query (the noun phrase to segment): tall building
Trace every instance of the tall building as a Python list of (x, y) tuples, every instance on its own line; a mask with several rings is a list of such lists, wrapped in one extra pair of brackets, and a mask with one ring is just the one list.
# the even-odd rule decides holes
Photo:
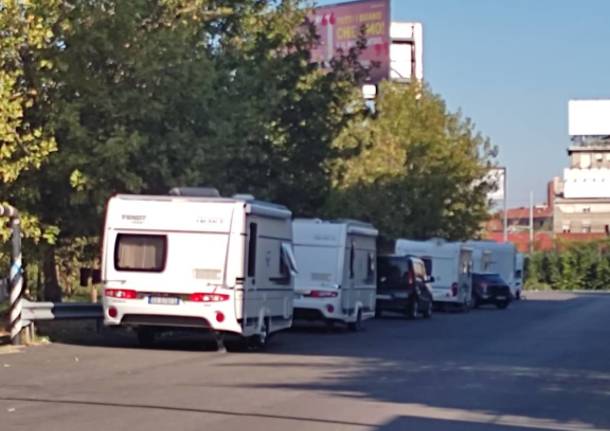
[(569, 166), (564, 169), (563, 178), (554, 180), (555, 196), (553, 206), (553, 229), (556, 234), (610, 235), (610, 100), (574, 100), (569, 102), (569, 131), (572, 145), (568, 148)]

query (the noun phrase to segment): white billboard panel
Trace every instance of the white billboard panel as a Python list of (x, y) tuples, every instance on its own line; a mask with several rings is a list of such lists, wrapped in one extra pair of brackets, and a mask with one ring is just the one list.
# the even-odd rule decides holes
[(397, 80), (410, 80), (414, 78), (420, 81), (423, 80), (423, 28), (421, 23), (415, 22), (392, 22), (390, 28), (390, 37), (391, 41), (390, 52), (390, 79)]
[(604, 168), (582, 169), (574, 169), (566, 168), (564, 171), (564, 198), (610, 198), (610, 187), (607, 185), (610, 184), (610, 169)]
[(569, 136), (610, 136), (610, 100), (569, 100)]
[(498, 200), (503, 200), (505, 195), (505, 190), (504, 190), (506, 170), (505, 168), (494, 168), (489, 170), (484, 180), (486, 183), (494, 184), (495, 190), (489, 193), (488, 194), (488, 199), (497, 201)]

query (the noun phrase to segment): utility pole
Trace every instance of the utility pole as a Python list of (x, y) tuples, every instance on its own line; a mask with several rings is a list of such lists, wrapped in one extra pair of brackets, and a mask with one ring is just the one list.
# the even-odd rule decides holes
[(530, 257), (533, 253), (534, 249), (534, 196), (533, 191), (530, 191), (530, 195), (529, 216), (529, 251)]
[(506, 166), (502, 168), (503, 176), (503, 204), (504, 208), (503, 233), (503, 240), (505, 243), (508, 242), (508, 218), (507, 195), (507, 171)]

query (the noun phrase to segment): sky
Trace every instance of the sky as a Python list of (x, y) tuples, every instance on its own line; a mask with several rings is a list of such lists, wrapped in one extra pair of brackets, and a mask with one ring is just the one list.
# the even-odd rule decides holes
[[(452, 111), (459, 109), (474, 121), (478, 130), (499, 147), (499, 164), (507, 167), (509, 206), (528, 205), (530, 191), (534, 192), (534, 200), (539, 203), (546, 201), (546, 185), (554, 176), (561, 176), (568, 163), (567, 149), (570, 144), (568, 133), (568, 103), (569, 99), (610, 98), (610, 0), (392, 0), (392, 21), (422, 21), (424, 29), (424, 76), (434, 91), (442, 96)], [(320, 0), (319, 5), (343, 3), (339, 0)]]

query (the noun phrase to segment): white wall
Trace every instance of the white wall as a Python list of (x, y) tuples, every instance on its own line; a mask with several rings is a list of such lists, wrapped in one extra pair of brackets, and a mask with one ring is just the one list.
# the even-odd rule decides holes
[(565, 198), (610, 198), (610, 169), (575, 169), (565, 168), (564, 173), (563, 191)]
[(392, 22), (390, 28), (390, 35), (392, 42), (390, 49), (390, 78), (400, 80), (405, 79), (410, 80), (413, 78), (412, 73), (412, 48), (411, 44), (414, 44), (415, 52), (415, 78), (418, 80), (423, 80), (423, 28), (421, 23), (413, 22)]

